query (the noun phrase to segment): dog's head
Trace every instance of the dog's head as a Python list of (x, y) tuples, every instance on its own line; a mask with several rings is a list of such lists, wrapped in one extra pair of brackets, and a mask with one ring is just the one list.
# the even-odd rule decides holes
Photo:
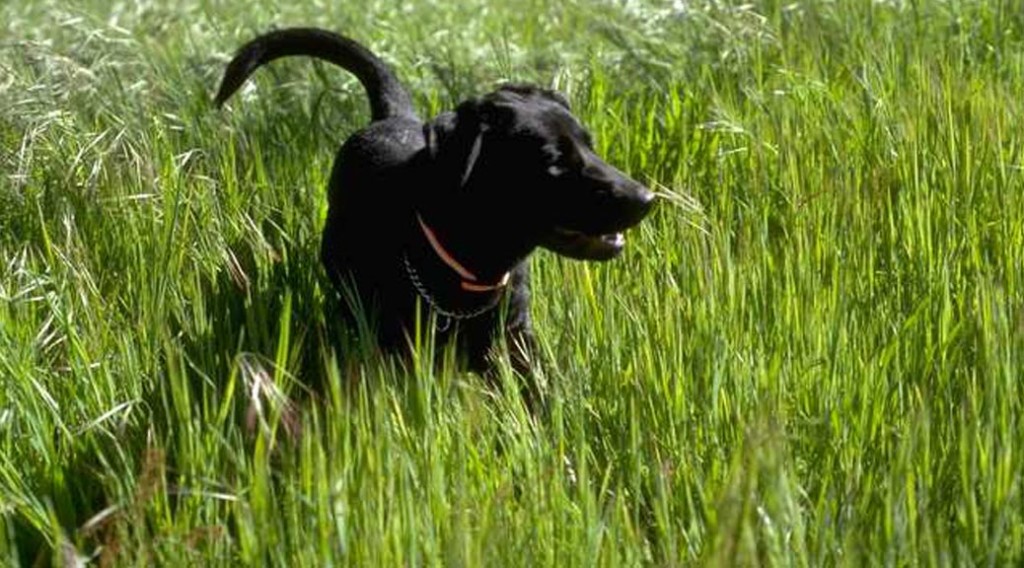
[(590, 135), (573, 115), (566, 100), (555, 92), (525, 85), (508, 85), (486, 96), (462, 103), (454, 112), (441, 115), (427, 127), (427, 153), (445, 178), (436, 181), (442, 195), (432, 194), (431, 200), (489, 220), (497, 231), (514, 231), (529, 248), (539, 245), (568, 257), (587, 260), (607, 260), (620, 254), (626, 242), (622, 232), (640, 222), (650, 212), (654, 195), (645, 187), (602, 160), (594, 151)]

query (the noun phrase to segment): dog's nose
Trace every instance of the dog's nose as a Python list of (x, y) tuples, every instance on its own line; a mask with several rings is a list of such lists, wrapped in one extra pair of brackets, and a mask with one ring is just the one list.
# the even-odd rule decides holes
[(629, 192), (630, 195), (628, 208), (629, 226), (634, 225), (638, 223), (648, 215), (653, 208), (656, 195), (645, 187), (637, 182), (633, 182), (633, 186)]
[(640, 185), (639, 190), (639, 194), (638, 201), (643, 212), (643, 216), (645, 216), (652, 210), (656, 197), (655, 193)]

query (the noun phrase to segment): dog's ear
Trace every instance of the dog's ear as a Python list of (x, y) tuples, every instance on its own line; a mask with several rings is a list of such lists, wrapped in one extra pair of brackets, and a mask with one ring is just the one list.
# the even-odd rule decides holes
[(462, 174), (459, 181), (459, 188), (465, 187), (476, 163), (480, 156), (484, 135), (488, 127), (485, 123), (481, 123), (478, 128), (465, 159), (462, 168)]
[(426, 129), (426, 148), (431, 160), (435, 162), (446, 186), (461, 188), (466, 185), (482, 152), (485, 134), (490, 128), (483, 111), (486, 104), (475, 100), (462, 103), (455, 111), (439, 115)]

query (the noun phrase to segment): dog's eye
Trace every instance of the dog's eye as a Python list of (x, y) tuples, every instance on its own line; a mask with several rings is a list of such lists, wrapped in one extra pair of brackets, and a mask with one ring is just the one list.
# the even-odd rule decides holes
[(556, 165), (563, 161), (563, 154), (557, 146), (553, 144), (546, 144), (541, 147), (541, 151), (544, 163), (552, 165)]
[(557, 144), (549, 144), (544, 146), (544, 150), (547, 166), (546, 172), (552, 177), (558, 177), (567, 175), (578, 170), (581, 166), (581, 156), (578, 149), (571, 139), (567, 138), (562, 138)]
[(574, 166), (571, 155), (559, 151), (551, 148), (547, 155), (547, 172), (550, 177), (561, 177), (571, 172)]

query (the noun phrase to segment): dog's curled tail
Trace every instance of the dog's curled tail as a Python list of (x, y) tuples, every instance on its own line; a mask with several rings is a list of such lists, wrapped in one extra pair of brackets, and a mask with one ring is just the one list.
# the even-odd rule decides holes
[(217, 106), (222, 105), (245, 81), (256, 69), (276, 59), (287, 56), (308, 56), (325, 60), (341, 67), (354, 74), (366, 89), (370, 102), (372, 119), (376, 121), (396, 116), (415, 116), (415, 112), (408, 94), (386, 64), (366, 48), (353, 40), (326, 30), (315, 28), (288, 28), (267, 33), (252, 40), (241, 47), (228, 65), (215, 100)]

